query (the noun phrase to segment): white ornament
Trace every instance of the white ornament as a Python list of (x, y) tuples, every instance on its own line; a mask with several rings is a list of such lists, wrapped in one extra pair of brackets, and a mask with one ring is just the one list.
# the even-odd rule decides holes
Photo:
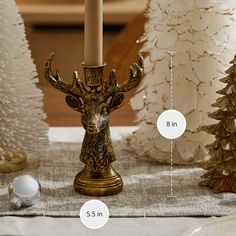
[(11, 204), (14, 209), (18, 210), (23, 206), (30, 206), (34, 204), (39, 198), (40, 196), (41, 188), (40, 183), (31, 176), (29, 175), (22, 175), (14, 178), (13, 180), (10, 184), (8, 188), (10, 199)]

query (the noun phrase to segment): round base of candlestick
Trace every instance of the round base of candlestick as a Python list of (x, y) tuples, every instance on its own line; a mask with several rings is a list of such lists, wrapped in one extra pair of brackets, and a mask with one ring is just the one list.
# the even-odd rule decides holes
[(104, 196), (113, 195), (118, 193), (122, 191), (123, 187), (123, 182), (121, 177), (111, 166), (101, 172), (92, 172), (88, 166), (85, 166), (82, 171), (77, 174), (74, 181), (74, 189), (78, 192), (84, 195), (95, 196)]

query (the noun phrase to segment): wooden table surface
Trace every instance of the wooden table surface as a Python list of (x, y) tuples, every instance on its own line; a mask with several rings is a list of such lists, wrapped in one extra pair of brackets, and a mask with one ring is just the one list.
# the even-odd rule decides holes
[[(129, 66), (134, 62), (136, 62), (137, 52), (141, 48), (142, 44), (137, 44), (136, 41), (143, 33), (144, 29), (144, 25), (145, 19), (144, 14), (141, 14), (125, 28), (116, 39), (107, 56), (105, 60), (108, 64), (105, 69), (104, 74), (105, 79), (112, 68), (116, 68), (119, 80), (124, 81), (128, 79), (129, 73)], [(44, 109), (47, 115), (47, 121), (50, 126), (81, 126), (80, 117), (80, 113), (74, 111), (66, 105), (65, 99), (65, 95), (59, 91), (55, 89), (44, 83), (38, 85), (42, 90), (44, 94)], [(120, 126), (118, 125), (126, 126), (135, 124), (135, 112), (130, 108), (129, 102), (130, 98), (135, 95), (135, 91), (130, 91), (127, 95), (124, 105), (120, 108), (112, 113), (110, 120), (110, 125), (115, 126)]]

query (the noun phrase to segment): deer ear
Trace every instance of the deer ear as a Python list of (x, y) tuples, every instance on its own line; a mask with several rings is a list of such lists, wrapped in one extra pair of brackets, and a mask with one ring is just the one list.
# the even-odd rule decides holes
[(70, 95), (67, 95), (66, 97), (66, 101), (69, 106), (73, 109), (79, 112), (82, 112), (83, 110), (83, 104), (80, 99)]
[(118, 93), (113, 97), (109, 103), (108, 109), (109, 111), (110, 112), (118, 108), (122, 105), (124, 101), (125, 95), (123, 92), (120, 92)]

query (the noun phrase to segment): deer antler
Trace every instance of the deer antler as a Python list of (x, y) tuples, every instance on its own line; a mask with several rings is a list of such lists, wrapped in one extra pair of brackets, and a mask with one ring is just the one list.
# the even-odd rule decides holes
[(81, 96), (83, 97), (87, 92), (87, 91), (80, 79), (77, 72), (74, 72), (74, 75), (72, 84), (68, 84), (66, 83), (60, 78), (59, 71), (57, 68), (56, 73), (57, 74), (53, 75), (51, 67), (52, 60), (54, 55), (54, 53), (51, 53), (44, 68), (45, 76), (45, 77), (50, 84), (55, 88), (67, 94), (69, 94), (76, 97)]
[(134, 63), (131, 67), (130, 65), (130, 70), (129, 79), (120, 86), (117, 79), (116, 72), (114, 69), (111, 72), (105, 86), (106, 93), (105, 93), (107, 97), (114, 96), (118, 93), (123, 92), (123, 93), (133, 89), (133, 88), (137, 87), (140, 82), (142, 78), (143, 70), (143, 58), (141, 54), (139, 52), (138, 57), (138, 63)]
[(116, 72), (114, 69), (111, 72), (108, 79), (104, 85), (103, 90), (103, 95), (105, 99), (107, 99), (111, 98), (109, 102), (109, 107), (107, 110), (110, 112), (118, 108), (123, 104), (125, 96), (125, 92), (129, 91), (138, 86), (142, 78), (143, 70), (143, 58), (140, 53), (139, 55), (138, 53), (138, 63), (134, 63), (130, 68), (130, 70), (129, 79), (120, 86), (117, 79)]

